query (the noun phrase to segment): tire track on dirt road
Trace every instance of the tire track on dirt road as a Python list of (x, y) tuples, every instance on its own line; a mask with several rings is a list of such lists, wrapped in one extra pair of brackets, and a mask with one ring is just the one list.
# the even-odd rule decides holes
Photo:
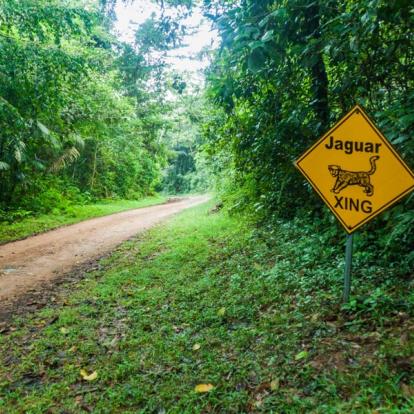
[(14, 302), (32, 290), (46, 288), (45, 283), (53, 284), (54, 280), (69, 272), (76, 267), (109, 253), (122, 242), (151, 227), (163, 220), (187, 208), (206, 202), (210, 198), (206, 195), (189, 197), (165, 204), (131, 210), (85, 221), (21, 240), (0, 246), (0, 308)]

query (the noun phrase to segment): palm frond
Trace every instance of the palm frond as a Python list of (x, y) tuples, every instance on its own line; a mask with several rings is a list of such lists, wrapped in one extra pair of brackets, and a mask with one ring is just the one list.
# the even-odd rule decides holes
[(43, 137), (56, 149), (60, 149), (61, 145), (58, 139), (57, 138), (57, 134), (51, 130), (45, 125), (41, 122), (37, 120), (36, 122), (39, 129), (42, 133)]
[(16, 147), (14, 151), (14, 156), (15, 160), (19, 163), (21, 163), (22, 159), (22, 152), (20, 148), (18, 147)]
[(80, 153), (76, 147), (73, 147), (66, 149), (62, 155), (57, 159), (54, 161), (50, 168), (50, 171), (55, 172), (56, 172), (64, 168), (75, 161), (80, 155)]
[(78, 134), (72, 134), (70, 137), (72, 142), (74, 143), (72, 144), (78, 148), (84, 148), (85, 144), (85, 142), (83, 138)]
[(8, 163), (1, 161), (0, 162), (0, 171), (5, 171), (9, 169), (10, 167)]
[(39, 129), (40, 129), (42, 133), (46, 135), (50, 135), (51, 131), (42, 123), (39, 121), (37, 121), (37, 125)]

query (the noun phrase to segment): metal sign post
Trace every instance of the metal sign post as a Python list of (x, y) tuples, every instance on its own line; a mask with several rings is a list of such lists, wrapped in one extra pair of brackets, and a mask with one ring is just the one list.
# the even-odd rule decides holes
[(350, 292), (351, 284), (351, 276), (352, 262), (353, 240), (353, 234), (349, 234), (347, 235), (346, 244), (345, 262), (344, 281), (343, 302), (346, 303), (349, 301)]
[(352, 233), (409, 193), (414, 189), (414, 174), (376, 126), (361, 106), (357, 105), (341, 119), (300, 157), (295, 164), (346, 230), (347, 233), (343, 301), (348, 302), (350, 294), (351, 282), (352, 249), (353, 241)]

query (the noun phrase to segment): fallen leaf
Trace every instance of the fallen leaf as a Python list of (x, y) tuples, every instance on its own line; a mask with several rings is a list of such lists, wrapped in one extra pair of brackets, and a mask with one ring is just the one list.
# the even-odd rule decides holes
[(275, 379), (270, 382), (270, 389), (273, 391), (275, 391), (279, 389), (279, 379)]
[(119, 341), (118, 337), (114, 337), (109, 344), (110, 347), (115, 347), (118, 341)]
[(400, 384), (403, 394), (407, 397), (410, 398), (414, 396), (414, 387), (410, 385), (403, 383)]
[(317, 313), (316, 313), (311, 316), (311, 320), (312, 322), (316, 322), (320, 319), (320, 315)]
[(194, 344), (192, 349), (195, 351), (199, 350), (201, 347), (202, 346), (198, 343)]
[(260, 408), (263, 404), (263, 400), (260, 399), (260, 397), (257, 397), (257, 399), (255, 403), (254, 402), (254, 406), (257, 408)]
[(194, 389), (196, 393), (205, 393), (210, 391), (215, 387), (211, 384), (198, 384)]
[(400, 340), (400, 344), (404, 346), (408, 344), (409, 342), (409, 333), (407, 332), (405, 332), (401, 335)]
[(218, 315), (220, 316), (224, 316), (225, 312), (226, 312), (226, 308), (224, 307), (220, 308), (217, 312)]
[(94, 373), (88, 374), (86, 370), (82, 369), (80, 371), (81, 377), (82, 375), (83, 380), (88, 381), (92, 381), (96, 379), (98, 375), (97, 372), (97, 371), (92, 372)]
[(295, 356), (295, 359), (296, 361), (301, 360), (307, 358), (308, 354), (308, 352), (307, 351), (303, 351), (299, 353)]

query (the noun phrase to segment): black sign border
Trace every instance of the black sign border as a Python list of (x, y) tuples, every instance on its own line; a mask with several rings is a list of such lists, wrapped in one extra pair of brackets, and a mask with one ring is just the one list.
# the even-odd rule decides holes
[(336, 212), (334, 208), (319, 190), (317, 186), (300, 166), (300, 162), (304, 160), (307, 156), (317, 148), (327, 136), (332, 134), (337, 129), (355, 113), (360, 113), (373, 129), (381, 140), (395, 156), (403, 167), (414, 180), (414, 173), (409, 168), (398, 153), (393, 147), (391, 143), (387, 140), (384, 134), (379, 130), (361, 105), (358, 104), (353, 108), (342, 118), (338, 122), (295, 161), (295, 165), (305, 177), (339, 221), (348, 233), (351, 234), (363, 225), (374, 218), (406, 195), (414, 189), (414, 184), (406, 190), (392, 199), (379, 209), (369, 215), (353, 227), (352, 226), (348, 226)]

